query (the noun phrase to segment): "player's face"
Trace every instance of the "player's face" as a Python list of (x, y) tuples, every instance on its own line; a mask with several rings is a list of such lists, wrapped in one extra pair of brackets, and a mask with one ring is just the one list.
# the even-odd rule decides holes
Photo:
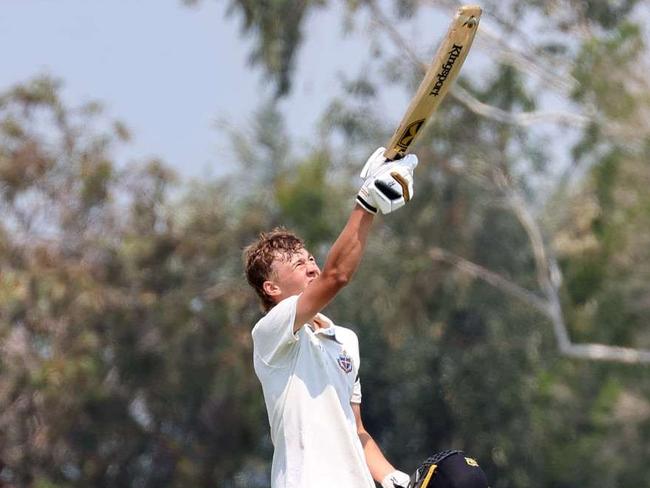
[(309, 283), (320, 275), (320, 270), (313, 256), (306, 249), (302, 249), (288, 258), (275, 260), (273, 265), (274, 275), (272, 281), (278, 286), (280, 293), (277, 297), (279, 301), (285, 298), (302, 293)]

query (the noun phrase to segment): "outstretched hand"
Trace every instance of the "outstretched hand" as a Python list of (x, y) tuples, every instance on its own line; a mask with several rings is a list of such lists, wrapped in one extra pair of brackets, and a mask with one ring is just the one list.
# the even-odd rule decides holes
[(360, 174), (364, 181), (357, 195), (357, 202), (367, 211), (374, 214), (379, 209), (383, 214), (387, 214), (405, 205), (414, 196), (413, 179), (413, 172), (418, 163), (417, 156), (410, 154), (399, 160), (393, 161), (387, 161), (384, 156), (385, 148), (380, 147), (369, 157)]

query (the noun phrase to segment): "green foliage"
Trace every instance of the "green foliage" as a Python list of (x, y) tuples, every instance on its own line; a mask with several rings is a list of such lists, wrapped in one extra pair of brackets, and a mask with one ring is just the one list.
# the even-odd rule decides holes
[(339, 229), (326, 219), (314, 218), (316, 216), (333, 214), (329, 210), (330, 202), (337, 197), (328, 186), (326, 179), (329, 161), (325, 154), (315, 154), (312, 160), (305, 161), (297, 168), (292, 170), (283, 178), (278, 181), (276, 192), (279, 206), (288, 226), (303, 229), (303, 235), (307, 242), (316, 243), (326, 241)]
[(637, 24), (623, 23), (612, 33), (607, 35), (602, 39), (592, 38), (583, 45), (582, 50), (577, 59), (575, 75), (579, 82), (573, 95), (578, 101), (595, 103), (603, 114), (618, 119), (632, 116), (635, 112), (636, 106), (634, 94), (629, 91), (627, 77), (642, 51), (643, 45), (642, 32)]
[(605, 29), (610, 29), (614, 28), (628, 16), (639, 2), (639, 0), (626, 0), (618, 2), (612, 2), (604, 0), (589, 0), (580, 4), (584, 14), (587, 18), (597, 23)]
[[(326, 0), (269, 0), (265, 1), (249, 0), (230, 0), (228, 7), (228, 15), (238, 15), (241, 20), (242, 32), (252, 36), (256, 41), (250, 56), (251, 64), (262, 65), (268, 76), (275, 80), (277, 97), (286, 96), (291, 88), (291, 78), (294, 70), (295, 58), (297, 52), (303, 39), (303, 24), (309, 13), (315, 9), (327, 4)], [(198, 0), (183, 0), (188, 4), (196, 4)]]
[[(215, 201), (191, 199), (170, 209), (173, 176), (160, 161), (152, 161), (133, 171), (118, 172), (112, 161), (106, 136), (83, 133), (65, 124), (52, 131), (48, 143), (36, 137), (32, 120), (12, 116), (21, 131), (10, 128), (14, 140), (22, 134), (57, 164), (46, 167), (32, 178), (25, 177), (12, 187), (10, 179), (3, 179), (3, 224), (9, 231), (2, 254), (0, 333), (8, 347), (2, 361), (3, 446), (0, 456), (9, 471), (2, 472), (8, 481), (24, 486), (181, 486), (219, 483), (238, 470), (239, 459), (253, 458), (262, 427), (263, 412), (249, 359), (248, 318), (237, 318), (255, 305), (253, 299), (236, 288), (221, 289), (218, 284), (240, 279), (238, 247), (226, 243), (233, 222), (224, 214), (225, 195), (222, 189), (210, 189)], [(40, 96), (44, 83), (36, 83), (5, 98), (6, 106), (38, 103), (38, 110), (55, 110), (71, 123), (70, 112), (61, 107), (55, 85), (47, 97)], [(23, 163), (15, 155), (5, 160), (8, 172)], [(224, 445), (232, 453), (240, 452), (245, 456), (222, 457)], [(50, 218), (31, 224), (41, 211)], [(209, 221), (212, 231), (201, 228), (201, 222)], [(17, 197), (27, 193), (32, 197), (26, 202)], [(229, 371), (223, 380), (217, 372)], [(67, 158), (54, 157), (60, 150)]]

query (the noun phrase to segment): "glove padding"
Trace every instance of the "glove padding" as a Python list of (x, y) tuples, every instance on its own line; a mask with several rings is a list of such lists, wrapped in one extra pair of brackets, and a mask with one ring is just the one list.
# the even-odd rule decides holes
[(385, 476), (381, 483), (382, 488), (409, 488), (410, 479), (409, 475), (403, 472), (397, 470)]
[(385, 148), (380, 147), (370, 156), (363, 168), (360, 175), (365, 180), (357, 196), (357, 201), (366, 211), (375, 214), (378, 207), (383, 214), (387, 214), (405, 205), (414, 196), (413, 181), (413, 172), (418, 163), (417, 156), (410, 154), (399, 160), (387, 162), (384, 156)]

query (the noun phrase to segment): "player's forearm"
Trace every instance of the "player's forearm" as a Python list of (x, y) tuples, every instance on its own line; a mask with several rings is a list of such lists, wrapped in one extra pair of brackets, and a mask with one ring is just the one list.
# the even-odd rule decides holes
[(373, 219), (373, 215), (365, 211), (357, 204), (351, 214), (344, 228), (332, 247), (328, 255), (322, 274), (326, 277), (330, 277), (342, 285), (346, 284), (352, 277), (358, 267), (364, 252)]
[(390, 464), (381, 451), (379, 447), (372, 437), (367, 432), (363, 432), (358, 434), (363, 447), (367, 465), (374, 480), (381, 483), (382, 480), (389, 474), (396, 469)]

